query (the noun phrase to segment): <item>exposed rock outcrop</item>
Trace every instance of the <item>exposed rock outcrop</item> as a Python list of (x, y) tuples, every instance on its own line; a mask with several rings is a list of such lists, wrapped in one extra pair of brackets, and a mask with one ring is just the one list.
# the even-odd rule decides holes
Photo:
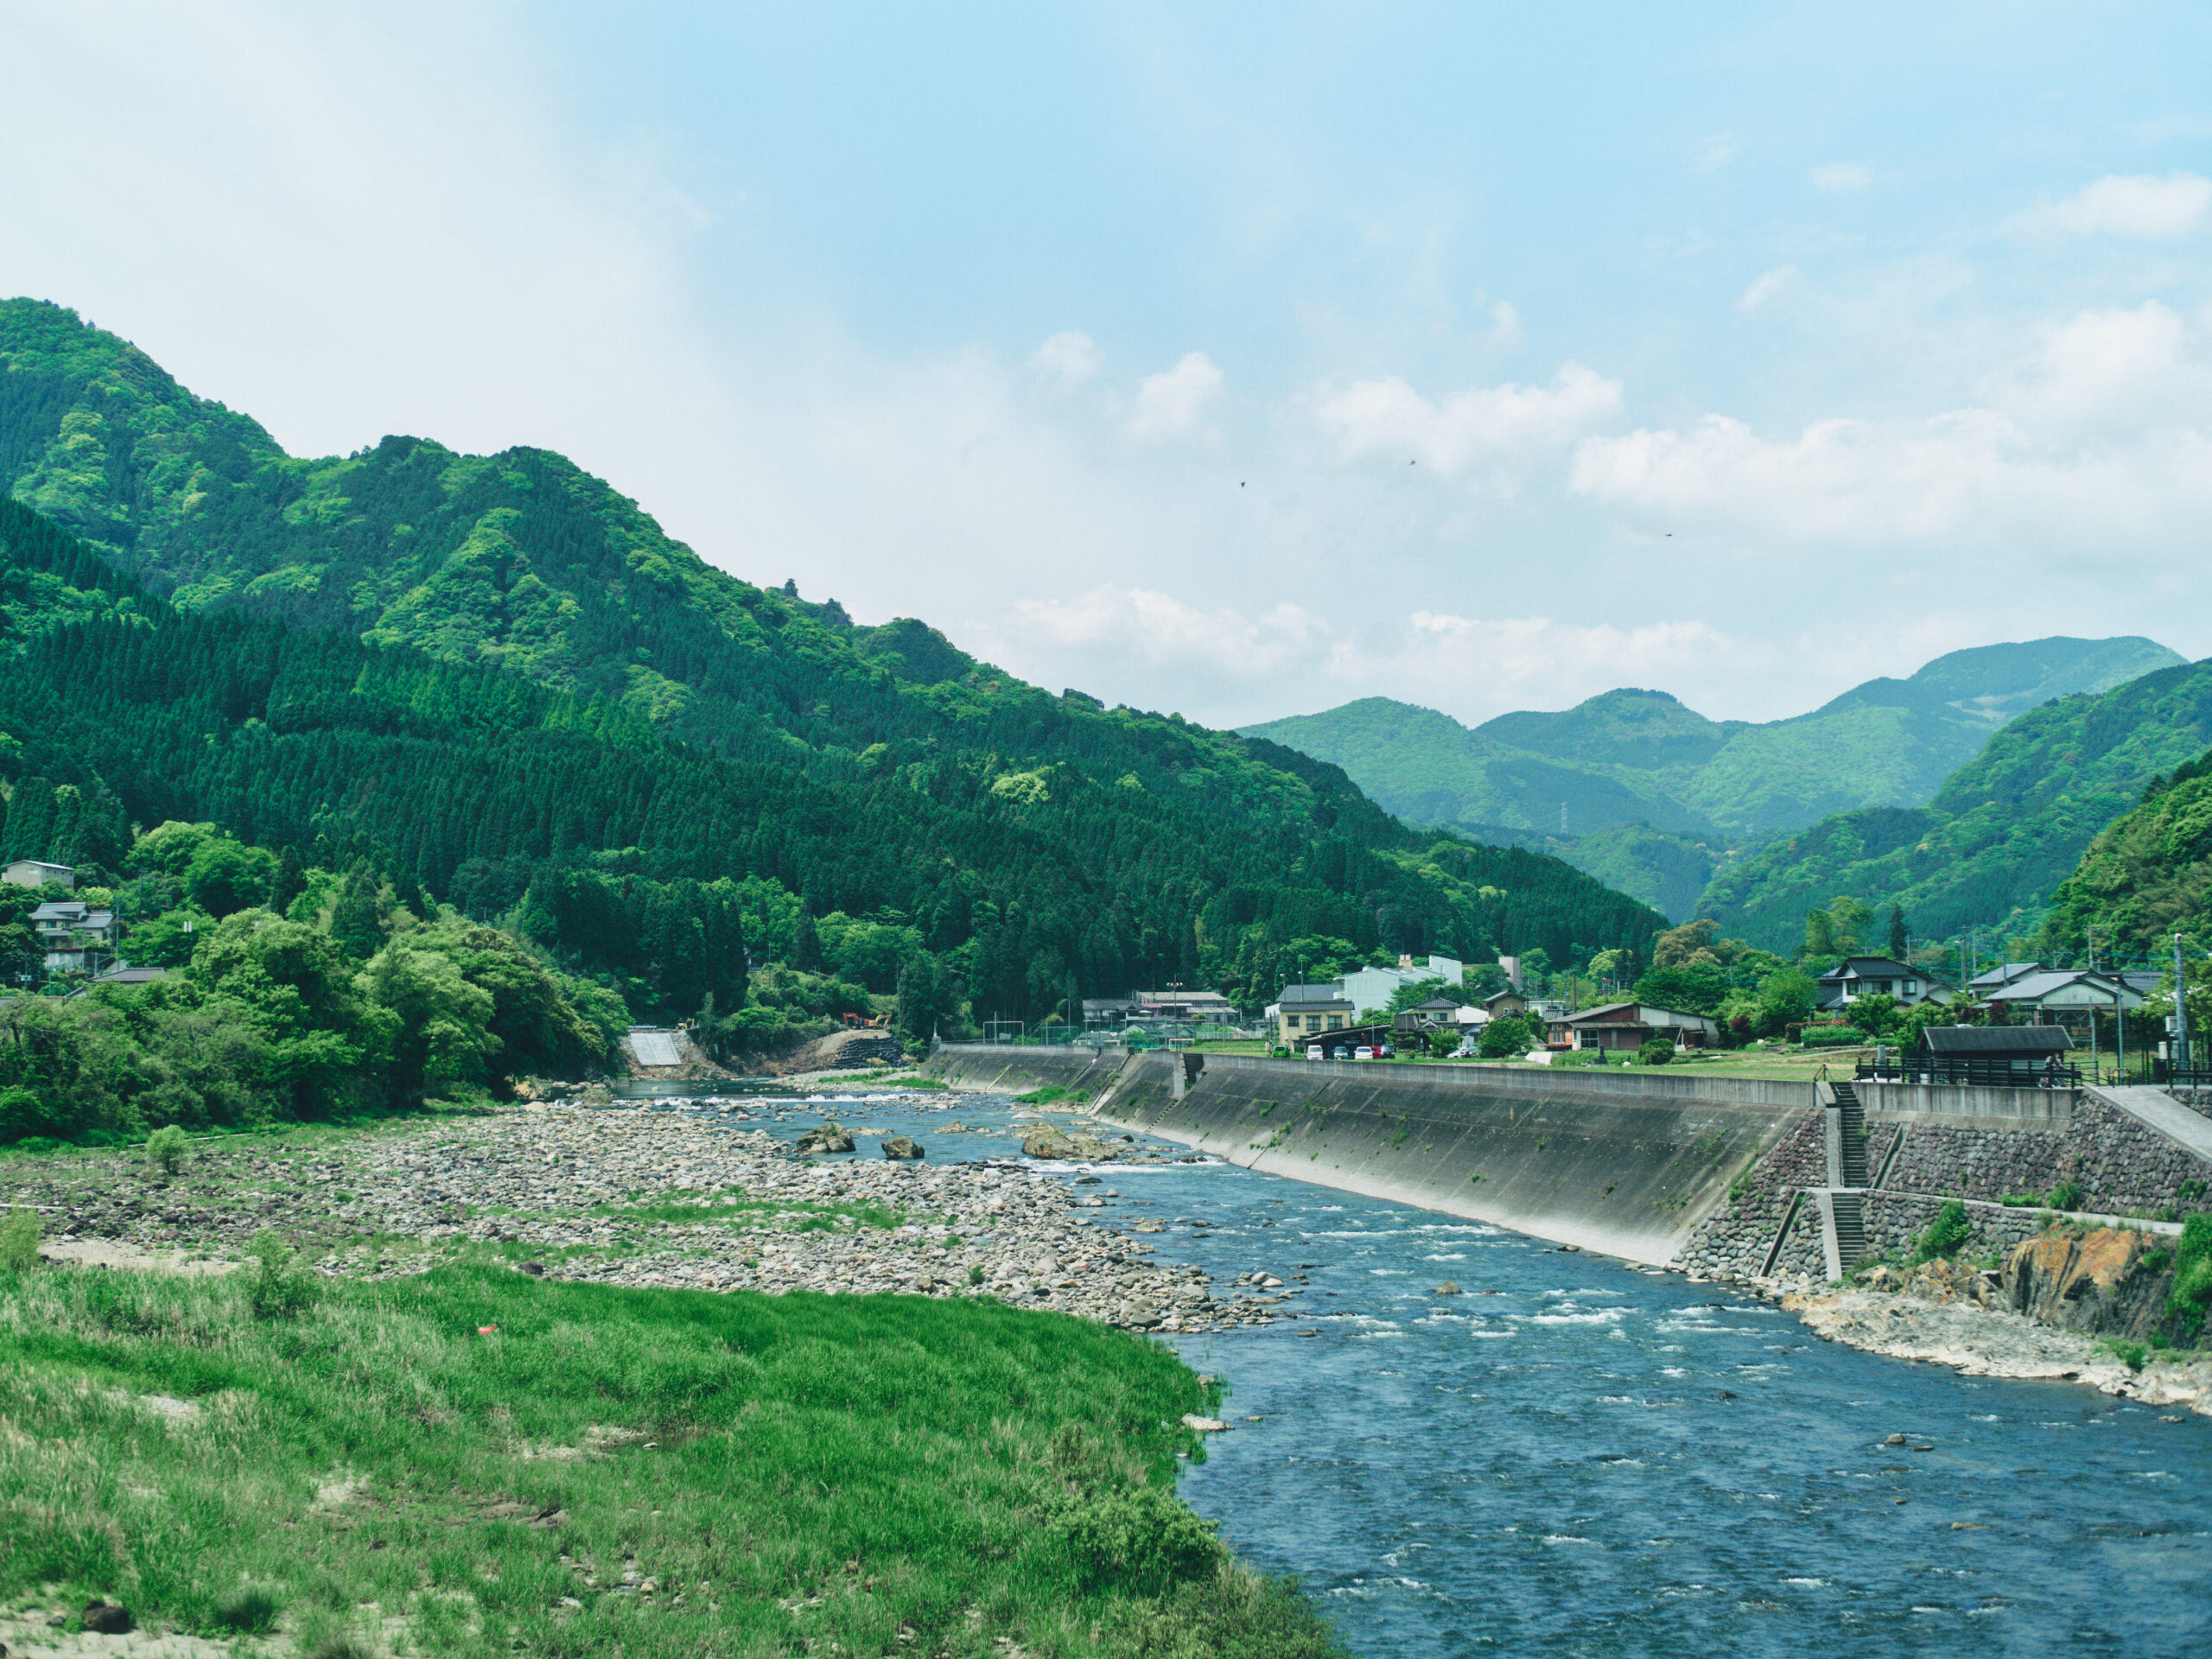
[(2044, 1325), (2091, 1333), (2142, 1340), (2164, 1329), (2173, 1278), (2171, 1241), (2132, 1230), (2061, 1228), (2021, 1243), (2009, 1255), (2003, 1273), (2004, 1305)]

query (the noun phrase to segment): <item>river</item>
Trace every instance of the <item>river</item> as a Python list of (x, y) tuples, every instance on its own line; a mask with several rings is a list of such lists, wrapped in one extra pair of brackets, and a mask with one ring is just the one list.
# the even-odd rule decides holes
[[(1229, 1279), (1260, 1268), (1300, 1287), (1273, 1326), (1167, 1338), (1191, 1365), (1226, 1379), (1230, 1423), (1180, 1485), (1249, 1564), (1300, 1575), (1363, 1659), (1491, 1654), (1622, 1656), (1929, 1654), (2164, 1656), (2212, 1651), (2212, 1420), (2165, 1414), (2071, 1385), (1968, 1377), (1822, 1342), (1771, 1306), (1474, 1224), (1211, 1162), (1098, 1168), (1105, 1225), (1160, 1218), (1158, 1251)], [(830, 1108), (849, 1125), (914, 1135), (938, 1159), (1006, 1154), (1007, 1141), (944, 1134), (947, 1121), (1001, 1126), (1014, 1115), (1007, 1097), (960, 1095), (927, 1107), (842, 1101)], [(790, 1137), (819, 1117), (802, 1107), (759, 1125)]]

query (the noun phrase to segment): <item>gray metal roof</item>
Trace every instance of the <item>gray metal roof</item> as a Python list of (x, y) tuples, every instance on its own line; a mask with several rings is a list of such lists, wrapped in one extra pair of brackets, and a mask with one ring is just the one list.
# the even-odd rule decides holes
[(2041, 1058), (2050, 1054), (2068, 1052), (2073, 1045), (2064, 1028), (2055, 1026), (2010, 1026), (2003, 1027), (1931, 1027), (1923, 1031), (1923, 1042), (1930, 1052), (1941, 1056), (1995, 1058), (2018, 1056)]

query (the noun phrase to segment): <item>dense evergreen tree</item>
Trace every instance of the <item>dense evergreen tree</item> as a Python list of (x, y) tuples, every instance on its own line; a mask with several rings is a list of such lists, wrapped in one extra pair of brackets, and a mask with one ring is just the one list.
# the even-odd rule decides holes
[[(210, 852), (208, 899), (261, 903), (283, 871), (263, 849), (297, 843), (343, 883), (287, 907), (332, 903), (331, 934), (359, 961), (378, 951), (386, 899), (422, 917), (436, 893), (487, 919), (507, 913), (566, 963), (618, 986), (642, 1018), (690, 1016), (710, 992), (732, 1014), (743, 1005), (748, 914), (785, 949), (891, 991), (905, 954), (926, 948), (946, 958), (984, 1012), (1033, 1020), (1066, 1008), (1071, 994), (1171, 981), (1217, 985), (1255, 1007), (1277, 988), (1293, 940), (1332, 936), (1362, 951), (1439, 951), (1478, 960), (1503, 948), (1542, 949), (1561, 963), (1601, 947), (1646, 945), (1661, 918), (1553, 859), (1521, 850), (1422, 842), (1361, 799), (1332, 766), (1164, 717), (1103, 710), (1016, 687), (978, 716), (984, 734), (1040, 714), (1065, 758), (1040, 766), (929, 738), (861, 766), (728, 759), (675, 741), (622, 702), (556, 691), (512, 673), (226, 613), (183, 613), (135, 588), (36, 515), (0, 500), (0, 726), (15, 741), (0, 760), (18, 772), (9, 843), (51, 850), (63, 786), (78, 791), (79, 823), (219, 823), (255, 855)], [(217, 893), (215, 864), (239, 880)]]

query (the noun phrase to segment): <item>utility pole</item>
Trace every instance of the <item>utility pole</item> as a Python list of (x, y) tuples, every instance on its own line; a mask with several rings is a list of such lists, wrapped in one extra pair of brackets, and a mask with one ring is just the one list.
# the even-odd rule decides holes
[(2174, 1068), (2186, 1067), (2189, 1058), (2189, 1036), (2183, 961), (2181, 933), (2177, 930), (2172, 937), (2173, 973), (2175, 989), (2175, 1008), (2173, 1019), (2171, 1051)]

